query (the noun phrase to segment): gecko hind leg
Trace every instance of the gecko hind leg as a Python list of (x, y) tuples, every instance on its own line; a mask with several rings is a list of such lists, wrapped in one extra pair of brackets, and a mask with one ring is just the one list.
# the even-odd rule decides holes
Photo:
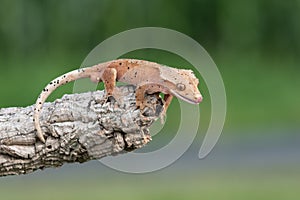
[(123, 102), (122, 99), (122, 95), (120, 91), (116, 86), (117, 73), (116, 69), (112, 68), (108, 68), (103, 72), (102, 79), (102, 80), (104, 83), (106, 95), (105, 93), (105, 102), (110, 102), (114, 100), (120, 104), (124, 103)]

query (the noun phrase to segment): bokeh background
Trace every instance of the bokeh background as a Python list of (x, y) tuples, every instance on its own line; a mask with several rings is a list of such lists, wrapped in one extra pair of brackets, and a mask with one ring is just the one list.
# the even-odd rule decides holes
[[(279, 0), (198, 0), (182, 1), (176, 0), (150, 1), (128, 0), (123, 1), (95, 0), (82, 1), (78, 0), (51, 1), (39, 0), (0, 0), (0, 107), (25, 106), (33, 104), (40, 91), (52, 79), (65, 72), (78, 68), (88, 53), (103, 40), (122, 31), (139, 27), (152, 26), (170, 28), (188, 35), (200, 43), (209, 53), (216, 63), (224, 80), (228, 102), (226, 122), (223, 133), (217, 145), (207, 158), (198, 160), (197, 154), (210, 118), (210, 103), (209, 94), (200, 74), (197, 74), (201, 81), (200, 88), (205, 98), (204, 102), (199, 105), (201, 110), (201, 120), (199, 132), (193, 144), (185, 154), (171, 166), (157, 172), (139, 175), (127, 174), (115, 171), (104, 166), (99, 161), (93, 161), (83, 164), (68, 164), (58, 169), (49, 169), (22, 176), (0, 178), (0, 189), (1, 199), (99, 199), (231, 199), (297, 199), (300, 195), (300, 122), (299, 118), (300, 110), (300, 67), (300, 1), (296, 0), (283, 1)], [(176, 133), (180, 111), (176, 99), (169, 110), (166, 124), (160, 133), (154, 136), (153, 140), (145, 150), (156, 149), (168, 143)], [(158, 62), (177, 67), (194, 68), (179, 56), (166, 52), (148, 49), (131, 52), (121, 57), (141, 58)], [(48, 100), (52, 101), (66, 93), (72, 93), (72, 83), (57, 90)]]

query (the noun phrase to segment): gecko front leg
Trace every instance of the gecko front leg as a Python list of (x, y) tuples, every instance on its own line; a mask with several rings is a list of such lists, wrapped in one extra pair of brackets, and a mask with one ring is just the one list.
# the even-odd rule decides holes
[(165, 114), (173, 98), (173, 95), (169, 94), (165, 94), (164, 99), (165, 103), (164, 104), (164, 112)]
[(159, 93), (161, 92), (165, 94), (164, 99), (165, 103), (164, 104), (164, 108), (161, 115), (163, 119), (166, 114), (166, 112), (173, 98), (173, 96), (172, 95), (168, 93), (167, 89), (162, 86), (158, 84), (152, 83), (148, 83), (150, 84), (139, 85), (136, 90), (136, 106), (142, 110), (149, 105), (148, 104), (145, 100), (145, 94), (150, 94)]

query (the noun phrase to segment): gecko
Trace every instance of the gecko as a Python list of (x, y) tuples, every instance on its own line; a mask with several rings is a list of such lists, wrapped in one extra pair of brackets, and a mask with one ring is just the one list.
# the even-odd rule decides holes
[(147, 104), (144, 100), (145, 94), (164, 93), (164, 108), (163, 112), (165, 113), (172, 100), (173, 96), (193, 104), (199, 104), (202, 100), (202, 96), (198, 88), (199, 81), (194, 74), (192, 70), (173, 68), (153, 62), (143, 60), (131, 59), (119, 59), (97, 64), (90, 67), (82, 68), (64, 74), (51, 81), (42, 91), (36, 101), (33, 117), (34, 123), (37, 132), (37, 136), (44, 144), (45, 142), (44, 134), (40, 125), (40, 114), (44, 103), (52, 92), (59, 87), (70, 82), (83, 78), (89, 78), (93, 82), (98, 83), (102, 81), (104, 83), (106, 98), (113, 96), (116, 100), (121, 98), (118, 95), (118, 89), (116, 86), (116, 81), (122, 82), (136, 86), (136, 92), (135, 96), (136, 100), (136, 106), (141, 110), (147, 106)]

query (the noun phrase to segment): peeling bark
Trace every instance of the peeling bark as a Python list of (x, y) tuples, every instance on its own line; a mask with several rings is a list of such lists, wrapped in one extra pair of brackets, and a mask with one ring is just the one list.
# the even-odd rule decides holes
[(41, 120), (43, 130), (46, 134), (46, 143), (44, 144), (37, 140), (36, 133), (33, 122), (33, 106), (22, 108), (18, 107), (6, 108), (0, 109), (0, 176), (25, 174), (40, 169), (52, 167), (58, 167), (66, 163), (78, 162), (82, 163), (94, 159), (98, 159), (103, 157), (127, 152), (142, 147), (151, 140), (149, 129), (150, 125), (161, 116), (163, 105), (163, 101), (156, 95), (147, 95), (148, 106), (142, 112), (136, 108), (135, 101), (135, 90), (134, 86), (122, 86), (120, 91), (124, 97), (121, 101), (117, 102), (112, 98), (105, 100), (103, 91), (98, 91), (79, 94), (66, 95), (52, 103), (46, 103), (42, 111)]

